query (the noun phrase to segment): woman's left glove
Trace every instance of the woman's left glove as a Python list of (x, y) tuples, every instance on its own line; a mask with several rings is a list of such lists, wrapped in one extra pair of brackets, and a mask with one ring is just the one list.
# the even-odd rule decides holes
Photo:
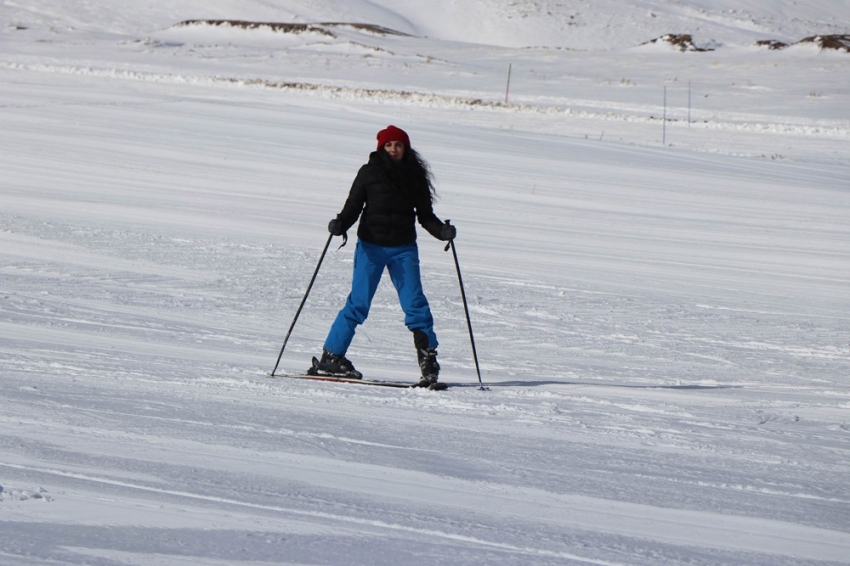
[(449, 241), (455, 239), (457, 234), (456, 226), (449, 224), (443, 224), (440, 232), (439, 239), (443, 241)]

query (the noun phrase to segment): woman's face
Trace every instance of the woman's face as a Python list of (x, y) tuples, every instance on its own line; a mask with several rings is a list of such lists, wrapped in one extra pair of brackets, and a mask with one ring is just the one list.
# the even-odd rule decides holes
[(405, 149), (404, 143), (400, 141), (390, 141), (383, 146), (385, 151), (389, 154), (390, 158), (395, 162), (401, 161), (403, 157)]

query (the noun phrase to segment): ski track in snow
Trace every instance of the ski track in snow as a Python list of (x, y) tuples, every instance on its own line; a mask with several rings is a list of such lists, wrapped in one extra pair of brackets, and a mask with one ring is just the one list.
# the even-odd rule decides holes
[[(40, 0), (25, 10), (7, 2), (0, 10), (32, 28), (3, 30), (0, 63), (0, 421), (0, 564), (104, 564), (268, 564), (850, 564), (850, 381), (850, 182), (846, 84), (847, 58), (797, 49), (779, 54), (729, 49), (706, 57), (628, 49), (583, 54), (456, 43), (448, 24), (442, 38), (382, 36), (340, 27), (335, 39), (173, 27), (185, 7), (169, 8), (166, 25), (130, 5), (105, 11), (100, 29), (75, 14), (73, 29), (56, 24), (66, 16), (58, 3)], [(408, 129), (438, 177), (437, 213), (459, 227), (457, 244), (486, 391), (479, 390), (452, 256), (422, 231), (419, 238), (425, 289), (437, 321), (445, 393), (307, 382), (267, 377), (327, 237), (325, 222), (339, 211), (354, 173), (373, 147), (374, 132), (391, 121)], [(416, 368), (412, 344), (389, 281), (384, 281), (348, 355), (368, 377), (412, 381)], [(306, 369), (348, 291), (353, 249), (335, 239), (282, 359), (281, 370)], [(275, 14), (322, 22), (337, 8), (424, 36), (435, 24), (415, 1), (395, 12), (381, 3), (250, 3), (254, 19), (274, 21)], [(729, 21), (770, 34), (781, 28), (770, 8), (706, 2), (648, 5), (663, 18), (703, 18), (729, 33)], [(684, 71), (697, 67), (713, 80), (690, 128), (682, 120)], [(672, 148), (659, 144), (659, 87), (666, 82), (673, 99)], [(514, 59), (518, 92), (509, 106), (500, 101), (507, 61)], [(545, 2), (525, 2), (510, 14), (533, 19)], [(229, 3), (215, 2), (208, 17), (225, 17)], [(785, 32), (800, 33), (810, 24), (794, 19)]]

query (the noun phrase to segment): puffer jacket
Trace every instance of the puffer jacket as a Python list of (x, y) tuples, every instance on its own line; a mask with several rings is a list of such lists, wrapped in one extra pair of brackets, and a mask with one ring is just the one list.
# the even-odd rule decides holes
[(429, 192), (425, 184), (418, 190), (408, 186), (400, 187), (390, 177), (385, 168), (386, 157), (382, 158), (378, 150), (370, 155), (369, 162), (361, 167), (353, 183), (343, 209), (337, 216), (346, 232), (361, 217), (357, 233), (358, 237), (365, 242), (383, 246), (400, 246), (415, 242), (417, 237), (415, 225), (416, 220), (432, 235), (438, 240), (443, 222), (434, 214)]

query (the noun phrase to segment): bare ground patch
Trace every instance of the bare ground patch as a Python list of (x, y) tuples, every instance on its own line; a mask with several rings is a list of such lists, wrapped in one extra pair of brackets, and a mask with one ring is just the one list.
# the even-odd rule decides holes
[(846, 53), (850, 53), (850, 34), (835, 34), (831, 35), (820, 35), (807, 37), (793, 44), (786, 43), (775, 40), (765, 40), (757, 41), (755, 45), (764, 46), (772, 50), (780, 50), (795, 45), (813, 44), (817, 46), (822, 50), (831, 50), (842, 51)]
[(818, 46), (822, 50), (831, 49), (850, 53), (850, 34), (836, 34), (834, 35), (813, 36), (805, 38), (799, 42), (799, 44), (812, 43)]
[(345, 27), (383, 36), (393, 35), (402, 36), (409, 36), (409, 35), (395, 30), (371, 24), (361, 23), (331, 22), (304, 23), (260, 22), (241, 20), (221, 20), (200, 19), (196, 20), (187, 20), (179, 23), (174, 27), (202, 26), (239, 28), (249, 30), (264, 29), (280, 33), (298, 34), (303, 33), (316, 33), (330, 37), (338, 37), (326, 28), (340, 28)]
[(714, 49), (699, 47), (694, 43), (692, 35), (688, 34), (667, 34), (646, 42), (640, 45), (660, 44), (665, 43), (677, 48), (683, 52), (687, 51), (702, 52), (712, 51)]
[(780, 50), (785, 48), (789, 46), (789, 44), (776, 40), (758, 40), (755, 45), (763, 47), (766, 47), (771, 50)]

